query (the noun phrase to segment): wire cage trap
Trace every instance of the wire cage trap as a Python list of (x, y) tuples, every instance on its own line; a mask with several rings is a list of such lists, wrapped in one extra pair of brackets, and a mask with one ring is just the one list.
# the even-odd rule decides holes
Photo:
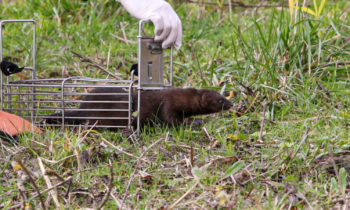
[[(161, 47), (161, 43), (154, 42), (153, 37), (143, 35), (142, 31), (143, 23), (148, 22), (144, 20), (139, 22), (138, 49), (138, 81), (134, 77), (134, 72), (131, 73), (130, 80), (121, 80), (99, 79), (84, 77), (55, 78), (49, 79), (37, 79), (35, 66), (36, 60), (36, 22), (33, 20), (2, 20), (0, 23), (0, 62), (3, 62), (3, 25), (9, 23), (29, 23), (33, 25), (32, 50), (32, 66), (27, 66), (23, 69), (31, 71), (32, 78), (28, 80), (16, 80), (15, 76), (11, 74), (11, 69), (1, 69), (5, 75), (0, 74), (0, 106), (1, 110), (15, 114), (29, 120), (36, 126), (41, 127), (53, 126), (62, 128), (79, 126), (84, 125), (88, 127), (115, 129), (126, 128), (132, 129), (134, 125), (138, 133), (140, 126), (140, 120), (138, 116), (134, 120), (133, 112), (140, 113), (141, 105), (140, 96), (142, 91), (167, 88), (173, 86), (172, 75), (172, 47), (170, 51), (170, 62), (168, 83), (165, 83), (165, 79), (163, 73), (163, 51)], [(9, 70), (6, 75), (4, 72)]]

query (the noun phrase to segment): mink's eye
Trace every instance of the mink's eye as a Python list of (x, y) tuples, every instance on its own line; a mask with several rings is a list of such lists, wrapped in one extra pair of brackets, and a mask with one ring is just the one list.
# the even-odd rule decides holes
[(224, 100), (223, 99), (219, 99), (218, 103), (219, 101), (219, 104), (223, 104)]

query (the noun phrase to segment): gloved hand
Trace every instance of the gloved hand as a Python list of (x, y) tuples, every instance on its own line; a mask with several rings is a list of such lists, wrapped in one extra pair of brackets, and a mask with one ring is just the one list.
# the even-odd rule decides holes
[(162, 46), (164, 49), (170, 47), (174, 43), (176, 48), (179, 49), (182, 43), (182, 27), (181, 22), (178, 16), (169, 4), (163, 0), (119, 0), (127, 11), (133, 16), (140, 19), (148, 19), (152, 21), (155, 27), (155, 41), (163, 41)]

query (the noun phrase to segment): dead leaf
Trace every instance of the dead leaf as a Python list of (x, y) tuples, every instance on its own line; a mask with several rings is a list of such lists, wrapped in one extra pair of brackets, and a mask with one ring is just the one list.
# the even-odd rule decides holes
[(146, 182), (147, 183), (151, 183), (153, 181), (153, 177), (152, 175), (148, 173), (143, 171), (139, 171), (139, 174), (141, 178), (141, 180)]
[(237, 93), (233, 91), (230, 91), (228, 96), (225, 98), (228, 99), (228, 100), (233, 98), (236, 97)]
[(22, 166), (16, 161), (12, 161), (11, 164), (13, 168), (13, 171), (16, 172), (20, 170), (23, 170)]

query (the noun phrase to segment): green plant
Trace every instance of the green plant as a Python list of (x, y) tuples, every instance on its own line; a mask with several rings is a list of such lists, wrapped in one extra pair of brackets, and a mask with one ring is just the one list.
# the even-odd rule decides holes
[(299, 0), (288, 0), (289, 4), (290, 15), (293, 16), (294, 12), (294, 9), (297, 9), (303, 11), (312, 15), (316, 17), (316, 18), (320, 18), (321, 15), (327, 0), (321, 0), (320, 4), (318, 6), (317, 0), (313, 0), (313, 9), (311, 9), (307, 7), (295, 6), (296, 4)]

